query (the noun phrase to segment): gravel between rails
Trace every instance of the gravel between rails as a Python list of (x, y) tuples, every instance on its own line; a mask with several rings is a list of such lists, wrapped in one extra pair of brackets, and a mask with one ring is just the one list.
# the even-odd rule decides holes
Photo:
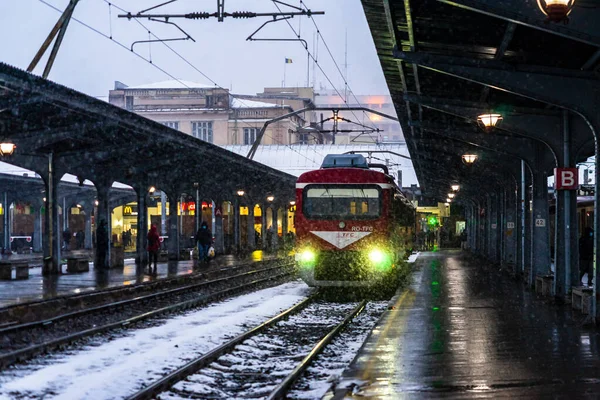
[(334, 303), (317, 301), (296, 314), (238, 345), (234, 351), (221, 357), (207, 367), (173, 386), (171, 390), (159, 395), (159, 399), (218, 398), (262, 398), (268, 396), (271, 392), (297, 365), (312, 349), (315, 344), (340, 322), (356, 307), (358, 303)]

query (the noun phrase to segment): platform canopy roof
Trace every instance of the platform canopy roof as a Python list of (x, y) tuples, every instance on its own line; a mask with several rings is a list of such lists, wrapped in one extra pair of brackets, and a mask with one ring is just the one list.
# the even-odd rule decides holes
[(295, 177), (170, 128), (120, 108), (5, 64), (0, 64), (0, 141), (12, 141), (18, 146), (14, 154), (1, 160), (36, 172), (43, 178), (48, 175), (49, 155), (53, 155), (56, 172), (59, 176), (68, 173), (93, 182), (105, 184), (116, 181), (138, 188), (153, 186), (172, 194), (195, 193), (194, 183), (198, 181), (201, 194), (206, 198), (230, 200), (240, 188), (259, 197), (272, 193), (284, 197), (294, 197)]
[[(597, 118), (597, 92), (600, 88), (597, 73), (600, 63), (600, 4), (596, 1), (576, 0), (567, 24), (547, 21), (537, 0), (361, 0), (388, 86), (396, 108), (419, 181), (425, 192), (441, 199), (445, 198), (452, 183), (470, 186), (474, 194), (493, 183), (517, 182), (522, 158), (530, 169), (542, 169), (552, 175), (552, 168), (564, 162), (572, 164), (594, 154), (593, 134), (591, 128)], [(477, 116), (486, 113), (499, 113), (504, 117), (498, 127), (487, 132), (477, 123)], [(570, 160), (564, 161), (562, 144), (565, 121), (570, 125), (573, 152)], [(476, 154), (480, 159), (470, 168), (461, 159), (462, 154)]]

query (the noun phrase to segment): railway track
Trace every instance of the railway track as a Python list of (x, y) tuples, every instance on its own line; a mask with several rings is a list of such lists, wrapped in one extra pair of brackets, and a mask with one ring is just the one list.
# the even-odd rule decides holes
[(10, 326), (0, 329), (0, 370), (16, 363), (70, 344), (76, 341), (117, 328), (127, 328), (140, 322), (204, 305), (222, 298), (276, 283), (289, 278), (295, 274), (289, 264), (281, 264), (276, 266), (258, 269), (222, 278), (205, 281), (177, 288), (68, 313), (45, 320)]
[(165, 399), (194, 398), (255, 398), (282, 399), (326, 346), (360, 313), (365, 309), (366, 302), (347, 304), (332, 303), (317, 301), (315, 297), (311, 297), (205, 354), (193, 360), (128, 398), (134, 400), (157, 398)]

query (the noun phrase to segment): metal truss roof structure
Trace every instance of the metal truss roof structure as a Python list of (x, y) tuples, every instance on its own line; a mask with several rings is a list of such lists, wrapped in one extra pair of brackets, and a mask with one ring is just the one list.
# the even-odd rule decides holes
[(48, 158), (51, 153), (58, 176), (68, 173), (95, 183), (116, 181), (138, 188), (142, 185), (153, 186), (175, 193), (195, 193), (194, 183), (198, 182), (204, 198), (225, 199), (233, 197), (239, 188), (257, 194), (272, 193), (292, 198), (296, 177), (268, 167), (140, 116), (60, 85), (25, 72), (0, 62), (0, 139), (17, 144), (15, 153), (3, 161), (34, 171), (43, 177), (47, 176)]
[[(590, 127), (598, 126), (595, 108), (597, 103), (595, 92), (600, 84), (596, 72), (600, 55), (600, 40), (599, 9), (588, 1), (576, 1), (568, 25), (548, 22), (535, 0), (361, 0), (379, 57), (404, 133), (419, 181), (427, 193), (444, 199), (451, 183), (459, 182), (476, 193), (483, 187), (507, 183), (516, 184), (515, 173), (518, 181), (520, 159), (525, 161), (529, 167), (551, 173), (552, 168), (581, 161), (594, 153), (594, 135)], [(491, 132), (486, 133), (477, 126), (477, 116), (490, 111), (502, 113), (503, 123)], [(562, 154), (564, 124), (571, 131), (572, 151), (570, 159)], [(464, 165), (460, 156), (466, 153), (478, 154), (480, 160), (473, 166)]]

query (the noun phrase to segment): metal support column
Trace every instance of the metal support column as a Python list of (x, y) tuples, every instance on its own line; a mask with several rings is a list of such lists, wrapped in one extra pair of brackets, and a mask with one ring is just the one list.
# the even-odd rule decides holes
[(255, 250), (256, 248), (255, 232), (254, 225), (254, 209), (253, 205), (249, 205), (248, 208), (247, 232), (247, 236), (248, 250), (251, 251)]
[(33, 241), (32, 246), (34, 252), (40, 252), (43, 250), (42, 245), (42, 227), (43, 225), (41, 209), (42, 205), (35, 201), (32, 205), (34, 209), (34, 229), (32, 241)]
[(148, 263), (149, 256), (147, 250), (148, 217), (147, 206), (147, 185), (144, 183), (136, 187), (136, 192), (138, 209), (137, 220), (136, 256), (136, 264), (140, 267), (145, 267)]
[(48, 170), (45, 179), (46, 201), (46, 217), (45, 219), (47, 240), (44, 241), (44, 261), (42, 271), (43, 275), (57, 274), (61, 273), (61, 257), (60, 250), (61, 250), (59, 213), (58, 206), (58, 192), (57, 188), (60, 177), (55, 169), (54, 155), (51, 152), (48, 157)]
[(215, 201), (214, 210), (215, 210), (214, 216), (215, 220), (215, 227), (213, 231), (213, 235), (215, 238), (215, 252), (218, 254), (224, 254), (224, 245), (223, 222), (223, 217), (222, 219), (223, 211), (222, 209), (223, 205), (223, 201), (219, 199)]
[(504, 237), (504, 251), (503, 260), (510, 269), (512, 273), (516, 273), (517, 257), (517, 223), (516, 194), (513, 189), (507, 189), (505, 192), (505, 205), (506, 203), (505, 211), (506, 213), (503, 225)]
[(240, 199), (237, 195), (234, 202), (233, 212), (234, 226), (234, 248), (236, 253), (239, 253), (241, 251), (240, 218), (240, 211), (239, 213), (240, 205)]
[(178, 206), (178, 194), (174, 191), (167, 194), (169, 202), (168, 230), (168, 256), (169, 260), (179, 260), (180, 255), (179, 240), (179, 229)]
[(549, 217), (547, 175), (545, 171), (534, 170), (533, 177), (533, 190), (532, 199), (533, 203), (532, 220), (532, 252), (531, 256), (532, 270), (532, 280), (531, 284), (535, 284), (535, 277), (546, 275), (550, 270), (550, 256)]
[(266, 249), (270, 246), (267, 244), (267, 211), (268, 209), (265, 204), (261, 204), (261, 216), (262, 214), (261, 221), (261, 246), (263, 250), (268, 250)]
[(84, 248), (87, 249), (92, 249), (92, 227), (91, 218), (93, 207), (94, 206), (89, 206), (84, 209), (85, 214), (84, 217)]
[(272, 238), (271, 246), (274, 251), (278, 250), (278, 211), (275, 205), (272, 205), (272, 233), (271, 240)]
[(2, 247), (5, 249), (10, 249), (10, 243), (9, 220), (9, 215), (10, 205), (8, 196), (8, 192), (4, 192), (2, 201), (3, 205), (3, 238)]
[(94, 264), (95, 269), (99, 269), (110, 268), (111, 264), (111, 250), (112, 232), (111, 215), (109, 203), (109, 192), (113, 182), (101, 182), (96, 184), (98, 207), (97, 205), (96, 228), (96, 244), (100, 241), (98, 230), (103, 220), (106, 222), (105, 242), (107, 243), (103, 266), (99, 258), (100, 255), (96, 247), (96, 256)]
[(160, 235), (165, 236), (169, 235), (168, 234), (167, 225), (167, 208), (166, 210), (167, 204), (166, 206), (167, 200), (167, 196), (165, 192), (161, 190), (161, 218)]

